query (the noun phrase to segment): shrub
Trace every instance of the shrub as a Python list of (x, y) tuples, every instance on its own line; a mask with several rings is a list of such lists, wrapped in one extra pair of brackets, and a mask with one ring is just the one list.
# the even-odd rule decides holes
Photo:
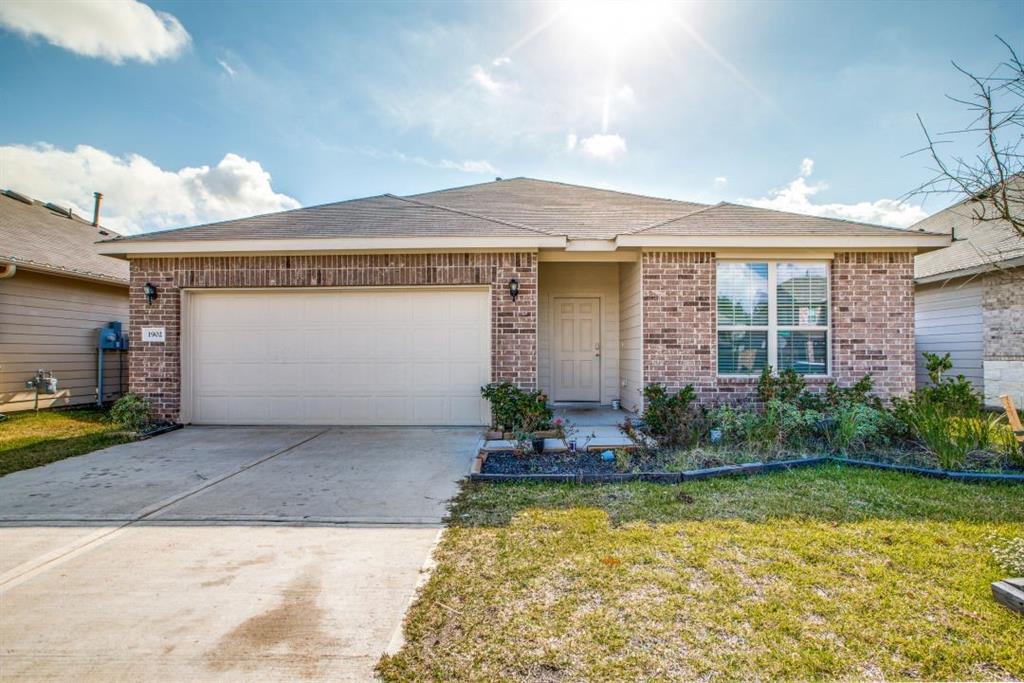
[(151, 423), (151, 408), (149, 402), (135, 393), (129, 393), (122, 396), (116, 401), (108, 412), (107, 419), (111, 422), (122, 426), (126, 429), (133, 431), (140, 431)]
[(956, 469), (961, 467), (968, 454), (989, 445), (992, 428), (999, 419), (998, 415), (992, 420), (983, 417), (965, 418), (957, 414), (954, 408), (942, 402), (929, 400), (907, 401), (901, 412), (901, 418), (907, 420), (923, 448), (936, 457), (943, 469)]
[(820, 431), (830, 450), (837, 453), (845, 453), (887, 443), (886, 426), (892, 419), (889, 413), (869, 406), (863, 403), (847, 402), (839, 405), (831, 414), (831, 419), (820, 422)]
[(509, 432), (531, 432), (548, 428), (554, 412), (547, 405), (547, 397), (541, 392), (526, 392), (509, 382), (489, 384), (481, 388), (481, 394), (491, 405), (493, 428)]
[(674, 394), (670, 394), (663, 384), (651, 384), (644, 388), (644, 408), (642, 420), (647, 432), (658, 439), (660, 445), (669, 448), (675, 448), (693, 445), (700, 436), (705, 423), (703, 410), (695, 406), (696, 393), (692, 385), (688, 385)]
[(982, 399), (970, 382), (962, 374), (950, 379), (943, 374), (953, 367), (949, 352), (941, 356), (931, 353), (924, 353), (930, 384), (912, 393), (909, 400), (913, 402), (927, 401), (944, 404), (952, 414), (972, 417), (978, 415), (983, 409)]
[(751, 411), (739, 410), (730, 406), (722, 406), (709, 412), (708, 421), (710, 425), (722, 431), (724, 441), (741, 445), (756, 451), (766, 451), (775, 449), (783, 445), (787, 445), (800, 448), (812, 433), (816, 422), (820, 419), (820, 415), (812, 411), (803, 411), (793, 404), (773, 399), (766, 403), (761, 411)]
[(773, 374), (771, 366), (765, 366), (758, 380), (757, 395), (760, 401), (765, 404), (773, 400), (778, 400), (784, 402), (796, 402), (805, 391), (806, 382), (801, 375), (792, 369), (783, 370), (777, 376)]

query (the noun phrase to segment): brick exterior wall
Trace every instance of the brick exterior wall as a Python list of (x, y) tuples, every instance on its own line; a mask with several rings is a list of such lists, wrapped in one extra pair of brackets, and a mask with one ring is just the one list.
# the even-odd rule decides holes
[(836, 254), (832, 267), (832, 288), (833, 374), (838, 384), (846, 386), (869, 372), (875, 380), (875, 392), (884, 397), (902, 396), (914, 389), (915, 375), (913, 254), (904, 252), (879, 253), (848, 252)]
[(995, 272), (985, 277), (982, 299), (982, 313), (984, 340), (983, 373), (984, 379), (984, 398), (987, 405), (1001, 408), (1000, 395), (1009, 394), (1017, 406), (1024, 406), (1024, 297), (1020, 296), (1024, 288), (1024, 266)]
[[(187, 288), (229, 288), (491, 285), (491, 330), (492, 380), (510, 381), (527, 390), (537, 389), (537, 255), (529, 253), (492, 253), (488, 254), (397, 254), (144, 258), (131, 260), (129, 380), (130, 390), (150, 400), (157, 418), (173, 421), (179, 420), (181, 383), (181, 290)], [(141, 327), (165, 327), (165, 344), (141, 342)], [(148, 305), (141, 288), (149, 281), (159, 289), (157, 299)], [(508, 293), (508, 282), (514, 277), (521, 283), (517, 301), (513, 303)]]
[[(713, 252), (649, 252), (642, 255), (644, 343), (644, 383), (665, 383), (672, 391), (693, 383), (701, 401), (713, 403), (742, 403), (755, 395), (756, 379), (746, 378), (717, 378), (716, 260)], [(837, 253), (832, 263), (832, 379), (844, 387), (870, 372), (875, 379), (876, 392), (883, 397), (902, 395), (914, 388), (913, 287), (913, 261), (910, 253)], [(808, 379), (809, 387), (825, 387), (828, 379)]]

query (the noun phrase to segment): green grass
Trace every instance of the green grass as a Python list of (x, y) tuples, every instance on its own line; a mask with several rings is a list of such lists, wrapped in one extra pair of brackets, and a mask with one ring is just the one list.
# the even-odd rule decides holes
[(385, 680), (502, 680), (581, 681), (733, 679), (991, 679), (1024, 677), (1024, 619), (992, 601), (989, 583), (1004, 576), (989, 550), (993, 539), (1024, 535), (1024, 486), (973, 485), (830, 465), (762, 476), (668, 485), (638, 483), (594, 486), (563, 484), (467, 485), (452, 506), (450, 525), (436, 553), (437, 567), (407, 617), (403, 650), (380, 661), (379, 670)]
[(103, 421), (104, 412), (97, 410), (63, 410), (19, 413), (11, 415), (0, 423), (0, 476), (35, 467), (110, 446), (130, 441), (134, 438), (119, 426)]

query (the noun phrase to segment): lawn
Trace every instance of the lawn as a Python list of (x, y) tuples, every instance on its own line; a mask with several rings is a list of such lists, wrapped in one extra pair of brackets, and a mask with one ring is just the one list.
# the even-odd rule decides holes
[(130, 441), (134, 438), (120, 426), (103, 421), (104, 411), (86, 409), (16, 413), (0, 423), (0, 476), (20, 470), (36, 467), (69, 457), (83, 454), (105, 447)]
[(1024, 535), (1024, 486), (974, 485), (830, 465), (761, 476), (666, 485), (468, 484), (453, 505), (449, 527), (436, 553), (437, 567), (407, 617), (404, 648), (378, 665), (384, 680), (474, 680), (582, 681), (732, 679), (1021, 679), (1024, 675), (1024, 619), (992, 601), (989, 583), (1006, 575), (992, 559), (992, 539)]

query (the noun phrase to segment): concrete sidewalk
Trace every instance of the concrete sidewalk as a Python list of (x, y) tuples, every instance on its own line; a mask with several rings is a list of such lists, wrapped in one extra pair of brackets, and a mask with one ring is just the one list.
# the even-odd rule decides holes
[(2, 677), (20, 680), (254, 680), (369, 680), (379, 655), (393, 642), (438, 535), (447, 500), (467, 468), (479, 436), (478, 430), (432, 429), (189, 428), (144, 442), (120, 446), (0, 478), (0, 574)]

